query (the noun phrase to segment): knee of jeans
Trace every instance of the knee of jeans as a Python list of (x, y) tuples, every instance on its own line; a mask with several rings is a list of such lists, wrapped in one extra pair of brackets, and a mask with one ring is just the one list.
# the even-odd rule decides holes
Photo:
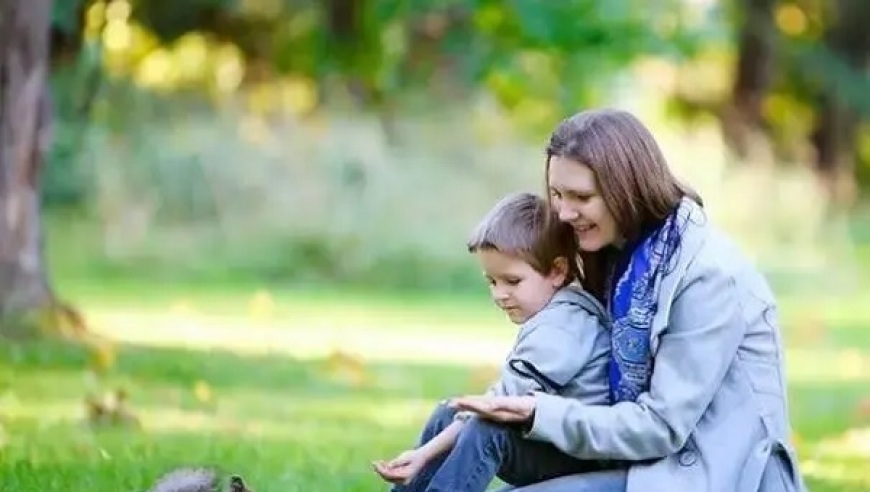
[(456, 409), (450, 407), (447, 402), (440, 402), (434, 409), (430, 418), (430, 421), (435, 422), (449, 423), (455, 418), (457, 411)]
[(475, 417), (467, 420), (463, 430), (463, 432), (469, 432), (478, 434), (493, 435), (500, 435), (509, 433), (510, 429), (506, 426), (489, 420), (477, 417)]

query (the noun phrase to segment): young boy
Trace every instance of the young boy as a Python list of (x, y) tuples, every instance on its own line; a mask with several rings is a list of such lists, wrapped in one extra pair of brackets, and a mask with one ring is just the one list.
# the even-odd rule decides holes
[[(570, 284), (577, 279), (576, 242), (572, 229), (552, 215), (544, 199), (528, 193), (512, 194), (498, 202), (473, 231), (467, 245), (469, 251), (477, 256), (489, 284), (493, 300), (520, 329), (514, 346), (505, 361), (500, 378), (487, 390), (487, 394), (519, 395), (534, 391), (544, 391), (578, 398), (588, 404), (609, 405), (607, 370), (610, 341), (604, 309), (591, 295)], [(423, 431), (418, 448), (401, 453), (390, 462), (374, 462), (376, 472), (394, 485), (393, 492), (441, 491), (460, 492), (484, 492), (495, 476), (514, 486), (522, 486), (565, 475), (601, 469), (604, 464), (570, 457), (549, 444), (524, 439), (521, 429), (493, 423), (469, 414), (458, 413), (443, 403), (433, 413)]]

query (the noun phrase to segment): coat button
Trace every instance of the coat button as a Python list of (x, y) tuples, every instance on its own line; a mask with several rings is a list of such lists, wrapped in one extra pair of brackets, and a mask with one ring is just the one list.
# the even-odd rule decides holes
[(679, 456), (679, 462), (682, 466), (686, 467), (691, 466), (695, 464), (697, 460), (697, 453), (691, 450), (686, 450), (681, 452)]

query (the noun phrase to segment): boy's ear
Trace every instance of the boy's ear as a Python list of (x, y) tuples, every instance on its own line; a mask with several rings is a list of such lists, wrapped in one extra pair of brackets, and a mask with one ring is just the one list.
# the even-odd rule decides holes
[(564, 285), (569, 273), (568, 260), (564, 257), (559, 257), (554, 260), (552, 270), (550, 276), (553, 282), (554, 287), (561, 287)]

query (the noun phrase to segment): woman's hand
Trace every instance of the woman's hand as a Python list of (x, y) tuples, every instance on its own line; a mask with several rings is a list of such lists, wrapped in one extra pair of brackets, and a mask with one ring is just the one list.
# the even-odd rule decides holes
[(449, 404), (454, 408), (473, 412), (484, 418), (505, 423), (520, 423), (527, 422), (532, 419), (536, 405), (535, 396), (465, 396), (452, 399)]

